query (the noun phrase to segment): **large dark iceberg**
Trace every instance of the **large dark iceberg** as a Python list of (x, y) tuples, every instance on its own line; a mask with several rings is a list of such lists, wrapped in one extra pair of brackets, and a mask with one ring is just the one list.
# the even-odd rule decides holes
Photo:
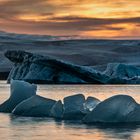
[(8, 79), (9, 83), (11, 79), (22, 80), (27, 81), (32, 83), (47, 84), (51, 84), (49, 83), (56, 84), (65, 84), (82, 83), (82, 84), (86, 83), (91, 84), (89, 83), (96, 84), (139, 84), (140, 82), (140, 68), (135, 66), (121, 63), (109, 63), (104, 71), (101, 71), (97, 68), (90, 67), (86, 66), (82, 66), (74, 64), (60, 60), (54, 58), (31, 53), (23, 51), (16, 51), (13, 50), (5, 52), (5, 56), (11, 61), (15, 64), (14, 65), (10, 73)]

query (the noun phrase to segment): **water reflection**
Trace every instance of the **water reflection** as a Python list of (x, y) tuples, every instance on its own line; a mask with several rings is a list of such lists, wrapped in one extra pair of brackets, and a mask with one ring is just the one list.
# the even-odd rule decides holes
[[(115, 124), (117, 125), (111, 124), (101, 124), (87, 125), (80, 123), (82, 122), (70, 121), (64, 121), (56, 120), (49, 118), (41, 118), (23, 117), (19, 117), (10, 115), (9, 117), (12, 128), (14, 128), (13, 134), (14, 133), (16, 133), (16, 135), (21, 135), (25, 137), (29, 136), (31, 140), (34, 136), (35, 139), (34, 134), (37, 138), (40, 137), (44, 140), (46, 136), (47, 137), (53, 140), (53, 139), (58, 140), (72, 139), (81, 140), (91, 140), (89, 139), (103, 140), (107, 139), (114, 140), (125, 140), (127, 139), (132, 140), (136, 139), (135, 137), (135, 133), (139, 133), (140, 131), (140, 125), (132, 124)], [(25, 133), (26, 130), (26, 135), (21, 133), (21, 132)], [(18, 132), (17, 130), (18, 127)]]
[(108, 125), (110, 124), (99, 124), (101, 125), (87, 126), (86, 129), (91, 129), (89, 130), (94, 129), (98, 129), (98, 131), (101, 131), (99, 132), (104, 133), (104, 136), (107, 137), (117, 139), (121, 140), (119, 139), (131, 139), (131, 138), (136, 131), (138, 131), (138, 130), (140, 127), (139, 125), (131, 124), (124, 124), (126, 125), (122, 124), (114, 124), (116, 125), (112, 124)]
[[(109, 124), (111, 125), (101, 124), (87, 125), (83, 124), (80, 122), (55, 120), (51, 118), (42, 118), (22, 117), (18, 117), (10, 114), (6, 114), (0, 113), (0, 139), (17, 140), (47, 140), (45, 139), (52, 140), (139, 140), (140, 138), (140, 125), (132, 124), (123, 124), (115, 125)], [(66, 96), (71, 95), (77, 93), (83, 93), (86, 97), (89, 96), (93, 96), (98, 98), (101, 100), (103, 100), (113, 95), (118, 94), (125, 94), (133, 96), (136, 100), (136, 101), (140, 103), (140, 86), (138, 85), (105, 85), (107, 86), (101, 85), (46, 85), (40, 85), (39, 84), (37, 93), (42, 96), (55, 99), (62, 99)], [(1, 103), (8, 98), (9, 94), (9, 85), (5, 84), (6, 83), (1, 83), (0, 86), (0, 103)]]

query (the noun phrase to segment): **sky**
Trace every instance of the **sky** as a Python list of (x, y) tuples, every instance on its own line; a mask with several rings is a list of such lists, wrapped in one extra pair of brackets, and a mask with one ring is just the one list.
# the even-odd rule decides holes
[(127, 38), (140, 39), (140, 0), (0, 0), (0, 30), (10, 32), (31, 34), (35, 34), (58, 35), (62, 36), (63, 35), (67, 36), (72, 35), (76, 35), (89, 37), (96, 38)]

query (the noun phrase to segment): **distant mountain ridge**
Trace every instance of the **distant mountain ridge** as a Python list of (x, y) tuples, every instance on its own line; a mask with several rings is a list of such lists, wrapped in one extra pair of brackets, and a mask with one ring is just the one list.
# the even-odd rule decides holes
[(49, 41), (62, 40), (66, 40), (77, 39), (81, 39), (81, 37), (79, 36), (74, 35), (76, 36), (59, 36), (45, 35), (30, 34), (25, 34), (11, 33), (3, 31), (0, 31), (0, 40), (2, 39), (6, 39), (10, 40), (14, 39), (15, 41), (15, 39), (22, 40), (30, 40), (45, 41)]

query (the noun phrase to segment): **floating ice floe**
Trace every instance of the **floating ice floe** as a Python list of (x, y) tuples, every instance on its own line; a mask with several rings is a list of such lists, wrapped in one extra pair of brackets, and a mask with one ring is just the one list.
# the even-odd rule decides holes
[(75, 94), (77, 95), (68, 96), (64, 98), (64, 110), (63, 119), (74, 120), (78, 119), (78, 120), (82, 118), (83, 118), (84, 114), (84, 105), (83, 105), (85, 101), (85, 98), (83, 94)]
[(89, 96), (86, 100), (84, 104), (83, 103), (84, 109), (84, 110), (86, 114), (91, 112), (101, 101), (98, 99), (94, 97)]
[(52, 107), (50, 112), (50, 116), (57, 119), (62, 119), (63, 118), (64, 108), (64, 107), (61, 100), (57, 101)]
[(95, 123), (121, 123), (128, 122), (126, 123), (133, 122), (140, 122), (140, 106), (131, 96), (125, 95), (115, 95), (105, 100), (98, 104), (92, 112), (88, 114), (83, 118), (83, 122), (88, 124)]
[(30, 98), (25, 100), (16, 106), (15, 108), (12, 112), (13, 114), (21, 116), (36, 117), (50, 117), (50, 113), (51, 109), (56, 102), (55, 100), (50, 99), (46, 98), (36, 95), (34, 96), (33, 96)]
[(16, 106), (17, 105), (24, 100), (31, 97), (31, 96), (36, 95), (37, 86), (33, 84), (28, 83), (28, 82), (16, 80), (11, 80), (10, 91), (11, 92), (10, 95), (9, 99), (5, 101), (5, 102), (0, 105), (0, 112), (5, 112), (10, 113)]

